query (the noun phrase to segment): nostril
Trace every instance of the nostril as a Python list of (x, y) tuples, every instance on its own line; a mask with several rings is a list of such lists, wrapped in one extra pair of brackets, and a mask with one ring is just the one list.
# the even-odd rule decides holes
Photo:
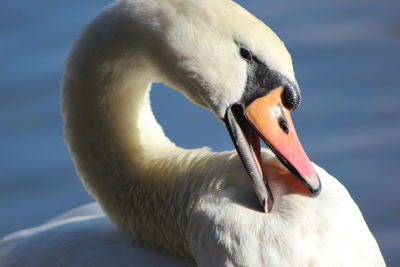
[(283, 131), (287, 134), (291, 133), (290, 132), (288, 125), (284, 117), (283, 116), (279, 116), (278, 121), (279, 119), (279, 125)]

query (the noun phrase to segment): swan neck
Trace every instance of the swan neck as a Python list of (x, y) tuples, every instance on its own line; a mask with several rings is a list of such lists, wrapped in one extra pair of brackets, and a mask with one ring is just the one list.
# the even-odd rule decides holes
[[(150, 92), (152, 81), (145, 69), (130, 66), (120, 61), (102, 65), (117, 65), (113, 67), (123, 69), (123, 73), (105, 73), (102, 69), (70, 78), (67, 73), (64, 82), (63, 107), (66, 126), (66, 134), (67, 140), (91, 143), (95, 140), (101, 142), (101, 146), (108, 150), (117, 151), (122, 154), (130, 161), (134, 162), (143, 161), (150, 157), (163, 154), (176, 147), (166, 136), (162, 128), (157, 121), (152, 111), (150, 96)], [(110, 75), (113, 79), (103, 79)], [(96, 149), (88, 149), (88, 151), (96, 151)]]
[[(189, 257), (188, 248), (184, 234), (187, 217), (188, 208), (186, 203), (190, 203), (190, 181), (186, 180), (188, 169), (177, 166), (187, 161), (182, 159), (182, 155), (189, 152), (174, 145), (164, 134), (151, 109), (150, 92), (152, 81), (157, 80), (157, 73), (145, 58), (130, 48), (114, 54), (113, 47), (106, 42), (100, 42), (87, 44), (87, 38), (78, 42), (67, 63), (62, 86), (62, 110), (64, 121), (65, 137), (80, 177), (88, 190), (96, 199), (113, 222), (131, 238), (146, 246), (165, 250), (173, 254)], [(181, 162), (176, 161), (180, 156)], [(121, 47), (115, 50), (121, 51)]]

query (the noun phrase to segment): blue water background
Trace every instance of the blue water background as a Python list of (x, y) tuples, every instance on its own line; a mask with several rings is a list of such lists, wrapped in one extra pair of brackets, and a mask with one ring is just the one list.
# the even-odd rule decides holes
[[(330, 1), (304, 0), (271, 0), (265, 1), (240, 2), (253, 13), (270, 25), (285, 42), (293, 57), (297, 77), (302, 89), (303, 101), (299, 110), (295, 112), (294, 117), (302, 143), (312, 159), (337, 177), (348, 189), (363, 212), (366, 220), (377, 239), (389, 266), (400, 266), (400, 39), (400, 0), (346, 0)], [(62, 124), (59, 109), (59, 86), (65, 59), (71, 46), (82, 28), (86, 24), (107, 5), (109, 1), (57, 1), (49, 0), (27, 1), (0, 0), (0, 236), (22, 228), (35, 226), (62, 212), (91, 200), (78, 179), (63, 141)], [(208, 146), (217, 151), (232, 149), (231, 141), (224, 127), (207, 111), (193, 105), (176, 92), (157, 84), (152, 94), (156, 114), (169, 137), (179, 145), (190, 148)]]

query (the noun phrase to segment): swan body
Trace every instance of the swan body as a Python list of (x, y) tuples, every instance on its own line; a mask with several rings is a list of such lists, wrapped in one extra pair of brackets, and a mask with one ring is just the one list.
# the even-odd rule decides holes
[[(344, 187), (334, 178), (316, 166), (281, 160), (290, 169), (294, 169), (299, 181), (277, 159), (287, 153), (272, 141), (271, 150), (265, 149), (258, 151), (246, 134), (241, 121), (233, 107), (239, 101), (252, 121), (250, 106), (261, 95), (257, 88), (262, 87), (279, 94), (277, 107), (283, 110), (280, 119), (287, 118), (287, 112), (299, 104), (299, 93), (290, 56), (282, 42), (270, 29), (238, 5), (230, 0), (151, 0), (143, 1), (125, 0), (114, 3), (89, 25), (75, 45), (67, 64), (63, 80), (62, 103), (66, 139), (82, 181), (112, 222), (99, 210), (86, 208), (62, 216), (40, 227), (15, 233), (0, 241), (0, 261), (9, 266), (21, 263), (34, 266), (47, 265), (55, 262), (66, 265), (83, 266), (87, 263), (108, 266), (116, 263), (146, 265), (138, 259), (151, 259), (165, 267), (176, 264), (206, 266), (385, 266), (381, 253), (358, 208)], [(230, 129), (240, 156), (235, 151), (214, 153), (207, 148), (188, 150), (178, 147), (166, 137), (151, 110), (149, 91), (153, 82), (162, 82), (182, 92), (194, 103), (209, 109), (219, 118), (227, 123), (238, 123)], [(253, 120), (255, 127), (263, 134), (264, 128), (258, 128), (257, 121)], [(292, 131), (291, 121), (287, 119), (288, 131)], [(246, 139), (251, 146), (242, 146)], [(260, 211), (260, 201), (266, 212)], [(50, 247), (52, 254), (43, 252)], [(260, 185), (258, 178), (265, 182)]]
[[(101, 210), (97, 203), (91, 203), (75, 209), (57, 217), (45, 224), (41, 226), (16, 232), (2, 239), (2, 248), (0, 251), (1, 266), (105, 266), (126, 266), (136, 262), (140, 263), (140, 266), (156, 266), (161, 262), (166, 266), (194, 266), (193, 263), (160, 254), (134, 245), (126, 238), (118, 232), (116, 228), (108, 219)], [(81, 253), (79, 257), (76, 256)]]

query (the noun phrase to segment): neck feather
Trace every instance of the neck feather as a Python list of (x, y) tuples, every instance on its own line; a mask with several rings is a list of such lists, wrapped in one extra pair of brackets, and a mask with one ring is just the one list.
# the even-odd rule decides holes
[(184, 233), (192, 196), (193, 181), (185, 179), (192, 170), (183, 166), (200, 164), (204, 150), (191, 151), (176, 147), (166, 136), (155, 118), (151, 109), (149, 94), (152, 80), (157, 76), (154, 70), (138, 55), (131, 52), (104, 57), (101, 49), (88, 46), (81, 40), (76, 46), (67, 65), (63, 81), (62, 100), (62, 107), (65, 124), (65, 136), (77, 169), (84, 184), (101, 205), (104, 210), (120, 229), (140, 243), (149, 247), (161, 249), (183, 256), (189, 255)]

